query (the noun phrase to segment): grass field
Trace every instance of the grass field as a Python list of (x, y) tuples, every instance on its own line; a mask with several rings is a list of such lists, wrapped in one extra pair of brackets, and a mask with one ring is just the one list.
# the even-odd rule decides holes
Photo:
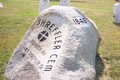
[[(113, 9), (115, 2), (116, 4), (115, 0), (75, 0), (71, 0), (71, 4), (70, 5), (78, 8), (82, 11), (84, 12), (84, 11), (86, 12), (85, 15), (93, 20), (96, 24), (102, 37), (102, 41), (98, 52), (99, 55), (96, 56), (96, 64), (97, 76), (97, 80), (120, 80), (120, 24), (114, 24), (113, 21)], [(0, 80), (5, 80), (4, 77), (4, 72), (10, 57), (12, 54), (12, 53), (19, 43), (34, 20), (38, 15), (39, 4), (39, 0), (0, 0), (0, 3), (2, 3), (4, 7), (2, 8), (0, 8)], [(51, 1), (50, 4), (50, 6), (55, 5), (59, 5), (60, 3), (56, 1)]]

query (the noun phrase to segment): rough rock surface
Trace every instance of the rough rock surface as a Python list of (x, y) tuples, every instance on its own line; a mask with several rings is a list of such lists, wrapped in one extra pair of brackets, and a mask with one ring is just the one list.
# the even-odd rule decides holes
[(98, 49), (101, 38), (97, 28), (93, 21), (89, 19), (85, 16), (77, 9), (73, 7), (54, 6), (47, 9), (40, 13), (40, 14), (33, 23), (32, 25), (27, 32), (24, 37), (15, 50), (12, 55), (10, 59), (7, 67), (5, 73), (6, 80), (95, 80), (96, 75), (95, 66), (95, 59), (96, 53)]

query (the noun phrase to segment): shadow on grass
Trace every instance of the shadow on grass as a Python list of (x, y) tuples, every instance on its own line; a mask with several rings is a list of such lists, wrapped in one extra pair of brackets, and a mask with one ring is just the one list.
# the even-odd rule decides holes
[(100, 76), (102, 76), (103, 71), (105, 67), (102, 59), (99, 55), (99, 53), (97, 53), (96, 58), (96, 66), (95, 64), (96, 70), (96, 80), (99, 80)]
[(120, 23), (113, 23), (117, 26), (120, 26)]

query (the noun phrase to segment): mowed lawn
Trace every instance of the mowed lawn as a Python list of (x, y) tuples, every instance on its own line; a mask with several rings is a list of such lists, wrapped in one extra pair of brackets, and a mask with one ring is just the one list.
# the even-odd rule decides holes
[[(115, 0), (76, 0), (71, 0), (71, 4), (69, 5), (76, 7), (83, 12), (85, 12), (84, 14), (88, 17), (94, 21), (97, 26), (102, 37), (102, 40), (99, 48), (98, 53), (96, 57), (96, 62), (97, 80), (120, 80), (120, 24), (114, 24), (113, 21), (113, 12), (114, 4), (117, 3)], [(2, 3), (4, 7), (2, 8), (0, 8), (0, 80), (5, 80), (4, 77), (4, 72), (8, 62), (14, 50), (17, 46), (29, 28), (35, 19), (38, 15), (39, 5), (39, 0), (0, 0), (0, 3)], [(51, 1), (50, 4), (50, 6), (54, 5), (58, 5), (61, 3), (57, 1)]]

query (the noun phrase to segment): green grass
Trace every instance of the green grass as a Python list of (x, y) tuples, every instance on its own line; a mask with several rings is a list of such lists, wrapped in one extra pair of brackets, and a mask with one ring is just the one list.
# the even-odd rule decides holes
[(38, 7), (39, 3), (38, 2), (40, 1), (34, 0), (30, 0), (32, 1), (26, 0), (0, 0), (0, 3), (2, 3), (4, 7), (5, 8), (0, 8), (0, 80), (2, 80), (4, 77), (4, 72), (10, 57), (12, 53), (21, 40), (28, 29), (34, 20), (38, 15)]
[[(71, 4), (69, 5), (76, 7), (82, 11), (87, 11), (87, 13), (85, 13), (85, 15), (93, 20), (97, 26), (102, 37), (102, 41), (100, 45), (98, 53), (99, 53), (99, 56), (97, 56), (96, 64), (97, 76), (97, 80), (120, 80), (120, 24), (114, 24), (113, 21), (113, 9), (115, 2), (116, 4), (115, 0), (101, 0), (103, 1), (97, 0), (71, 0)], [(4, 72), (10, 57), (17, 46), (34, 20), (38, 15), (39, 5), (39, 0), (0, 0), (0, 3), (2, 3), (4, 7), (5, 8), (0, 8), (0, 80), (4, 80)], [(54, 5), (58, 5), (61, 3), (56, 1), (51, 1), (50, 4), (50, 6)]]

